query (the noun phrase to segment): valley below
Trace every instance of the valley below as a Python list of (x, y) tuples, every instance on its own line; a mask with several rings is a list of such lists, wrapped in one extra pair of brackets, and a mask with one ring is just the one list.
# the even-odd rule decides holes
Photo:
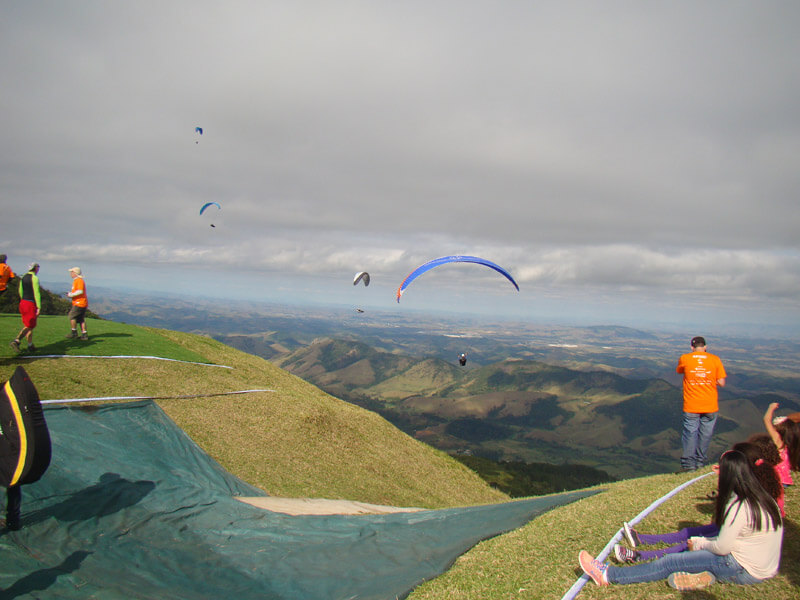
[[(166, 298), (102, 291), (94, 295), (93, 309), (103, 318), (206, 335), (267, 360), (343, 400), (378, 413), (411, 436), (455, 456), (559, 465), (586, 465), (620, 478), (675, 471), (680, 453), (681, 381), (674, 368), (680, 354), (688, 351), (688, 339), (700, 333), (709, 338), (709, 350), (721, 356), (730, 377), (720, 396), (720, 413), (711, 450), (714, 457), (734, 443), (763, 430), (762, 414), (770, 402), (779, 402), (783, 413), (800, 410), (800, 343), (791, 339), (755, 339), (716, 332), (663, 332), (608, 325), (590, 327), (518, 322), (489, 322), (485, 318), (375, 311), (359, 313), (350, 307), (298, 307), (245, 303), (219, 305), (212, 301)], [(458, 355), (466, 354), (467, 364), (460, 366)]]

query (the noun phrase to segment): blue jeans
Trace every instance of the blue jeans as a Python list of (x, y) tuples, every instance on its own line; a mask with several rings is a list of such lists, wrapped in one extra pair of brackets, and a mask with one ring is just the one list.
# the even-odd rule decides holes
[(607, 571), (607, 578), (610, 583), (621, 584), (627, 584), (665, 580), (671, 573), (680, 572), (698, 573), (709, 570), (719, 581), (740, 584), (753, 584), (762, 581), (749, 574), (730, 554), (720, 556), (706, 550), (701, 550), (668, 554), (657, 560), (647, 563), (641, 563), (628, 567), (620, 567), (609, 565)]
[(682, 438), (683, 453), (681, 457), (681, 467), (686, 470), (691, 470), (699, 468), (705, 465), (707, 461), (707, 454), (718, 413), (692, 413), (684, 412)]

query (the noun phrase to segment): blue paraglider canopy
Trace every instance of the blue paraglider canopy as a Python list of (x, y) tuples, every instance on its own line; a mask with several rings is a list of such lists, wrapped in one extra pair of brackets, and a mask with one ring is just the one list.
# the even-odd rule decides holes
[(221, 206), (216, 202), (206, 202), (202, 207), (199, 214), (202, 215), (207, 208), (211, 206), (215, 206), (219, 209), (221, 209)]
[(198, 126), (196, 127), (195, 128), (195, 132), (199, 133), (201, 136), (203, 133), (203, 128)]
[(511, 275), (504, 269), (498, 265), (486, 259), (473, 256), (452, 255), (435, 259), (425, 263), (418, 267), (408, 275), (398, 288), (396, 295), (398, 304), (401, 296), (412, 281), (425, 272), (438, 266), (452, 262), (464, 262), (480, 264), (492, 268), (506, 277), (514, 286), (519, 292), (519, 287)]

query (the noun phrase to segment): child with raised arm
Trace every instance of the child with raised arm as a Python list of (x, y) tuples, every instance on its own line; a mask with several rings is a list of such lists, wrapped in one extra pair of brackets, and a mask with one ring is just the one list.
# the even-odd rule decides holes
[(774, 419), (774, 412), (779, 407), (778, 403), (773, 402), (768, 407), (764, 415), (764, 423), (766, 430), (779, 452), (781, 461), (777, 469), (782, 483), (785, 487), (793, 485), (792, 470), (800, 470), (800, 425), (792, 420), (784, 418)]

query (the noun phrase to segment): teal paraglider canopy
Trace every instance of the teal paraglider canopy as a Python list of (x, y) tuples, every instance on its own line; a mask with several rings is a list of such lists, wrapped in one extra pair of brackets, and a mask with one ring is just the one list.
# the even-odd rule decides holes
[(200, 215), (203, 215), (204, 211), (211, 206), (215, 206), (219, 209), (221, 209), (221, 205), (216, 202), (208, 202), (204, 204), (200, 210)]
[[(216, 206), (218, 210), (221, 210), (221, 205), (216, 202), (206, 202), (202, 207), (199, 214), (202, 215), (206, 210), (208, 208), (211, 206)], [(210, 227), (214, 227), (216, 226), (212, 223), (211, 222)]]
[(447, 263), (456, 262), (464, 262), (480, 264), (491, 268), (505, 276), (519, 292), (519, 287), (508, 271), (491, 261), (478, 257), (472, 256), (454, 255), (434, 259), (419, 266), (406, 277), (397, 290), (396, 297), (398, 303), (400, 302), (400, 298), (407, 288), (417, 277), (431, 269)]

